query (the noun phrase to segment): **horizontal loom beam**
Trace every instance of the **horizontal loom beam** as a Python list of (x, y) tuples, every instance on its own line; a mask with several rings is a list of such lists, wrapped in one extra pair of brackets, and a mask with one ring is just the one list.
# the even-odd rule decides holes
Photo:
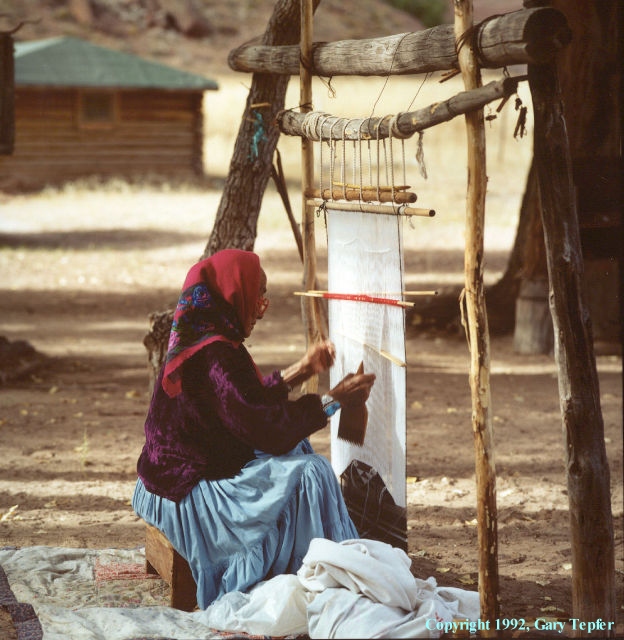
[[(444, 24), (420, 31), (369, 39), (317, 42), (312, 45), (312, 58), (309, 72), (316, 76), (331, 77), (346, 75), (373, 76), (406, 75), (458, 68), (457, 47), (453, 24)], [(482, 67), (495, 69), (513, 65), (542, 64), (551, 61), (558, 52), (571, 41), (572, 34), (564, 14), (554, 8), (537, 7), (490, 17), (475, 26), (470, 38)], [(270, 46), (248, 43), (230, 52), (228, 59), (229, 66), (233, 71), (287, 75), (298, 75), (300, 71), (300, 49), (299, 45)]]
[(363, 201), (367, 202), (376, 201), (384, 203), (410, 204), (416, 202), (417, 196), (414, 192), (402, 191), (378, 190), (374, 187), (352, 188), (348, 188), (333, 187), (333, 189), (325, 188), (322, 191), (318, 188), (313, 188), (305, 191), (306, 198), (315, 198), (327, 200), (332, 200)]
[(358, 202), (330, 201), (319, 198), (307, 199), (306, 204), (316, 207), (328, 206), (331, 209), (341, 211), (356, 211), (364, 213), (413, 216), (434, 217), (436, 213), (433, 209), (414, 207), (404, 204), (376, 204), (372, 202)]
[(317, 140), (370, 140), (383, 139), (391, 137), (406, 138), (416, 133), (464, 114), (481, 108), (498, 99), (506, 99), (517, 92), (517, 86), (520, 81), (526, 80), (527, 76), (515, 76), (493, 81), (479, 88), (461, 92), (444, 101), (436, 103), (413, 112), (401, 112), (393, 116), (374, 117), (354, 119), (342, 118), (319, 112), (300, 113), (290, 110), (280, 112), (276, 119), (282, 133)]

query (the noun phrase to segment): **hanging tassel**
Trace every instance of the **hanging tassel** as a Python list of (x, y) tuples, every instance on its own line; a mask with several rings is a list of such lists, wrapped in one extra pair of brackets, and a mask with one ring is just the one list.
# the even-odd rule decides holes
[(522, 100), (517, 96), (515, 103), (515, 108), (518, 112), (518, 119), (515, 127), (513, 135), (516, 139), (519, 135), (521, 139), (526, 133), (527, 107), (523, 105)]
[(427, 179), (427, 171), (424, 158), (424, 153), (423, 142), (424, 132), (420, 131), (419, 134), (417, 146), (416, 158), (419, 168), (421, 176), (425, 179)]
[(249, 157), (253, 160), (257, 160), (259, 156), (259, 147), (260, 143), (267, 140), (263, 117), (262, 114), (257, 111), (252, 111), (254, 119), (247, 118), (254, 123), (254, 133), (250, 145), (250, 152)]

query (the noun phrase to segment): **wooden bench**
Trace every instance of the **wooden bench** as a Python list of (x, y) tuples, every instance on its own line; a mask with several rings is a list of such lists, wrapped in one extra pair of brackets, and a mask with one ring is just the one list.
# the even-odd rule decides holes
[(146, 542), (145, 546), (146, 572), (153, 575), (158, 575), (171, 587), (170, 607), (184, 611), (191, 611), (195, 609), (197, 604), (196, 597), (196, 584), (187, 561), (177, 552), (163, 533), (147, 523), (146, 528)]

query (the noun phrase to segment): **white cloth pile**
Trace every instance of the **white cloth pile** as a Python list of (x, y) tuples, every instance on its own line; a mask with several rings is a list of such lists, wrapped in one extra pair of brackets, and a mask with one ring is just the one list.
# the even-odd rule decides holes
[(259, 584), (247, 594), (228, 593), (202, 613), (206, 618), (203, 622), (216, 628), (253, 634), (277, 636), (307, 634), (312, 638), (438, 638), (441, 634), (445, 623), (451, 623), (453, 619), (463, 619), (475, 622), (479, 619), (479, 598), (477, 593), (454, 588), (438, 587), (434, 579), (422, 580), (415, 578), (410, 571), (411, 561), (406, 553), (385, 543), (367, 539), (353, 540), (337, 543), (322, 539), (314, 539), (297, 575), (283, 575)]

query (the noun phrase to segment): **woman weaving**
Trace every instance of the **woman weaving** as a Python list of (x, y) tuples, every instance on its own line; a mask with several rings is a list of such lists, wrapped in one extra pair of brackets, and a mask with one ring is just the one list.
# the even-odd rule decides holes
[[(339, 541), (359, 537), (345, 506), (335, 474), (326, 458), (314, 453), (306, 437), (327, 426), (329, 407), (318, 394), (306, 394), (293, 401), (288, 396), (291, 386), (329, 368), (334, 362), (334, 346), (328, 341), (312, 346), (296, 364), (263, 378), (243, 343), (267, 310), (266, 276), (255, 253), (229, 248), (195, 264), (189, 271), (175, 311), (165, 364), (158, 378), (145, 424), (146, 440), (137, 464), (138, 476), (132, 504), (139, 517), (160, 529), (188, 562), (197, 584), (197, 602), (202, 609), (228, 591), (245, 591), (258, 582), (281, 573), (296, 573), (312, 539), (318, 537)], [(331, 403), (364, 403), (375, 379), (371, 374), (349, 375), (329, 393)]]

